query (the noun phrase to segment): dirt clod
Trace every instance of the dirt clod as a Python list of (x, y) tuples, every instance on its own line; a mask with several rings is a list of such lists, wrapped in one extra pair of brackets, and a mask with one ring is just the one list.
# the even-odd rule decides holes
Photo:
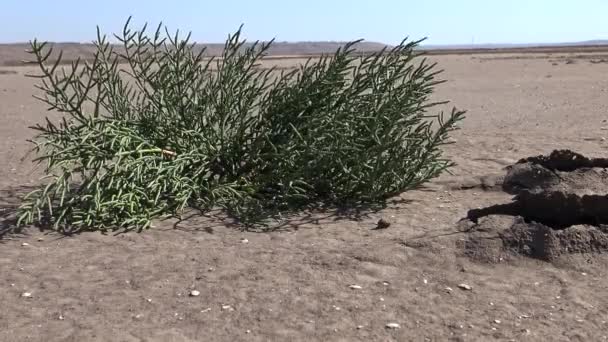
[(383, 218), (381, 218), (377, 223), (377, 225), (375, 229), (385, 229), (389, 227), (390, 227), (391, 223), (387, 220)]
[(500, 262), (514, 253), (545, 260), (553, 260), (560, 256), (573, 253), (600, 253), (608, 250), (608, 159), (591, 159), (568, 150), (556, 150), (548, 156), (540, 156), (523, 159), (508, 168), (503, 184), (503, 191), (515, 195), (512, 202), (469, 211), (467, 217), (460, 225), (469, 231), (468, 238), (461, 243), (466, 255), (472, 258), (492, 262)]

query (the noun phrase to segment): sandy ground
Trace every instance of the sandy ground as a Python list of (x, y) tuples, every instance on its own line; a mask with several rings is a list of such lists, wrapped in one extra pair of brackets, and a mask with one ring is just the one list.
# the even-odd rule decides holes
[[(329, 214), (287, 223), (273, 233), (242, 232), (216, 218), (195, 217), (182, 222), (163, 222), (143, 234), (106, 235), (90, 233), (67, 237), (30, 230), (24, 235), (9, 235), (0, 241), (0, 341), (490, 341), (600, 341), (608, 339), (608, 287), (606, 280), (608, 262), (601, 256), (580, 256), (555, 264), (522, 258), (494, 265), (475, 263), (461, 256), (453, 241), (460, 239), (454, 225), (470, 209), (508, 201), (507, 194), (476, 189), (448, 190), (451, 186), (475, 176), (494, 173), (521, 157), (548, 153), (555, 148), (567, 148), (591, 156), (605, 156), (608, 118), (608, 64), (575, 58), (573, 65), (548, 55), (541, 58), (499, 58), (476, 55), (434, 57), (446, 71), (444, 75), (449, 81), (438, 89), (438, 98), (453, 100), (453, 104), (468, 110), (468, 116), (447, 152), (459, 165), (423, 190), (406, 193), (387, 209), (356, 220), (339, 218)], [(32, 97), (34, 80), (23, 77), (31, 68), (2, 69), (18, 73), (0, 73), (0, 208), (0, 220), (11, 212), (19, 193), (36, 183), (39, 175), (23, 157), (29, 146), (25, 141), (33, 132), (26, 127), (44, 119), (45, 108)], [(387, 230), (371, 230), (381, 216), (394, 222)], [(432, 241), (432, 248), (416, 248), (417, 240)], [(400, 324), (397, 329), (386, 328), (387, 322)], [(472, 287), (470, 291), (458, 288), (463, 283)], [(193, 290), (201, 292), (199, 296), (188, 295)], [(25, 292), (32, 293), (30, 298), (20, 297)]]

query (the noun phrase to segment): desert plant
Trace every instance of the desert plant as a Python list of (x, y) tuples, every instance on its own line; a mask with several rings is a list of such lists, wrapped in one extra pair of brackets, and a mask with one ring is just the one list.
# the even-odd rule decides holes
[(38, 162), (46, 162), (47, 184), (25, 196), (20, 209), (19, 224), (44, 223), (62, 231), (148, 228), (154, 218), (179, 215), (187, 207), (226, 209), (246, 224), (258, 223), (277, 214), (323, 205), (345, 205), (382, 202), (389, 197), (418, 186), (452, 166), (452, 162), (442, 157), (441, 148), (465, 113), (454, 108), (446, 118), (442, 112), (431, 116), (427, 110), (439, 103), (430, 101), (439, 71), (424, 59), (416, 48), (420, 41), (404, 42), (395, 47), (367, 55), (357, 55), (354, 41), (335, 52), (286, 71), (261, 68), (260, 63), (273, 42), (248, 44), (240, 38), (241, 29), (228, 38), (221, 58), (207, 58), (203, 49), (176, 34), (172, 35), (160, 25), (150, 38), (146, 33), (146, 27), (132, 32), (128, 20), (121, 35), (116, 35), (122, 44), (114, 47), (99, 30), (93, 60), (74, 62), (63, 68), (61, 54), (56, 59), (48, 43), (31, 42), (31, 53), (40, 70), (40, 98), (52, 110), (65, 114), (59, 122), (49, 120), (32, 128), (39, 132), (33, 140)]

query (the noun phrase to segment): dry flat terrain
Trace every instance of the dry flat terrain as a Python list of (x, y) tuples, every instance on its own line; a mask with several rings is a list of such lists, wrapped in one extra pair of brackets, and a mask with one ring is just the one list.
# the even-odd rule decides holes
[[(608, 261), (599, 255), (578, 255), (552, 263), (521, 257), (493, 264), (474, 262), (463, 256), (457, 242), (465, 236), (455, 226), (469, 209), (510, 201), (509, 194), (474, 187), (473, 177), (497, 173), (518, 159), (566, 148), (591, 156), (605, 156), (608, 146), (608, 81), (608, 65), (601, 54), (512, 54), (432, 56), (441, 65), (449, 82), (439, 87), (437, 96), (469, 111), (467, 118), (446, 151), (458, 164), (451, 175), (442, 176), (424, 189), (406, 193), (386, 209), (355, 220), (338, 217), (328, 213), (286, 222), (272, 233), (243, 232), (215, 217), (193, 217), (184, 221), (161, 222), (143, 234), (104, 235), (93, 232), (70, 237), (28, 229), (21, 235), (6, 235), (0, 242), (0, 341), (462, 341), (608, 341)], [(32, 98), (34, 81), (23, 76), (34, 69), (0, 67), (0, 209), (0, 220), (11, 213), (20, 193), (35, 184), (40, 174), (25, 157), (31, 132), (27, 127), (44, 119), (45, 107)], [(393, 222), (389, 229), (373, 230), (380, 216)], [(295, 63), (291, 60), (272, 63)]]

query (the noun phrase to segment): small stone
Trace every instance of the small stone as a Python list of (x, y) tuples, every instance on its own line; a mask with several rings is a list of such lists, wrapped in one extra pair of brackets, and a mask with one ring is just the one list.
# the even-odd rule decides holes
[(65, 319), (63, 315), (60, 314), (58, 317), (59, 320), (64, 320)]
[(426, 284), (428, 284), (428, 280), (427, 279), (423, 279), (423, 283)]
[(232, 306), (228, 305), (222, 305), (222, 310), (233, 311), (234, 311), (234, 308)]
[(358, 330), (360, 330), (364, 328), (364, 326), (363, 325), (359, 325), (355, 328)]
[(386, 328), (391, 329), (399, 329), (400, 327), (401, 326), (397, 323), (387, 323), (385, 326)]
[(24, 247), (30, 246), (30, 244), (25, 242), (20, 245)]
[(147, 302), (151, 303), (152, 301), (153, 300), (149, 298), (148, 297)]
[(382, 297), (381, 297), (378, 299), (382, 302), (386, 300)]
[(580, 274), (583, 276), (587, 276), (587, 273), (583, 272)]
[(205, 313), (211, 311), (211, 308), (208, 308), (201, 310), (201, 313)]
[(497, 319), (496, 318), (493, 322), (496, 324), (501, 324), (501, 321)]
[(354, 290), (358, 290), (362, 289), (362, 287), (358, 285), (349, 285), (349, 288)]
[(377, 223), (377, 225), (375, 229), (385, 229), (389, 227), (390, 227), (391, 223), (383, 218), (381, 218)]
[(32, 293), (28, 292), (25, 292), (21, 294), (21, 297), (26, 298), (30, 298), (32, 297)]
[(450, 293), (454, 290), (450, 287), (446, 287), (445, 290), (449, 293)]
[(38, 240), (36, 241), (40, 242), (44, 241), (44, 239), (40, 237), (36, 239)]
[(251, 330), (247, 329), (246, 332), (246, 334), (250, 334), (251, 332)]
[(139, 319), (143, 318), (143, 314), (138, 314), (134, 316), (134, 318), (139, 320)]
[(249, 243), (249, 240), (244, 238), (242, 240), (241, 238), (241, 243), (245, 244)]
[(458, 286), (459, 288), (467, 291), (471, 291), (472, 289), (472, 287), (470, 285), (466, 284), (462, 283), (464, 284), (459, 284)]
[(388, 286), (391, 284), (387, 281), (383, 281), (382, 285), (383, 284), (384, 286)]
[(200, 291), (194, 290), (192, 290), (189, 295), (192, 297), (198, 297), (200, 295)]

